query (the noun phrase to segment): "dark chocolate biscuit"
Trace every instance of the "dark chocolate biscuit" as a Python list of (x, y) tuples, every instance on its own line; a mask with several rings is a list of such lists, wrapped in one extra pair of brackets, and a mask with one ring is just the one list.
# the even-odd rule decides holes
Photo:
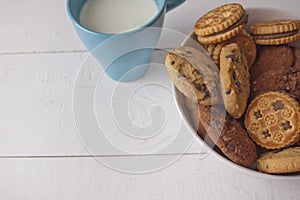
[(290, 66), (289, 68), (283, 69), (285, 68), (277, 69), (272, 71), (266, 72), (259, 76), (251, 82), (250, 100), (254, 99), (257, 96), (262, 93), (269, 91), (282, 91), (290, 94), (299, 101), (300, 99), (300, 72), (293, 72)]
[(300, 70), (300, 48), (296, 47), (293, 47), (294, 59), (294, 63), (293, 68), (292, 68), (295, 73), (295, 71), (299, 72)]
[(297, 143), (296, 141), (296, 145), (299, 146), (300, 146), (300, 141), (299, 139)]
[[(288, 93), (293, 97), (299, 102), (300, 100), (300, 49), (293, 47), (294, 63), (292, 66), (289, 66), (290, 62), (290, 57), (287, 63), (282, 60), (281, 67), (270, 65), (270, 70), (266, 71), (259, 75), (255, 78), (252, 78), (251, 84), (250, 99), (251, 100), (260, 94), (269, 91), (282, 91)], [(276, 58), (271, 58), (274, 59)]]
[(250, 79), (253, 80), (257, 78), (260, 75), (266, 72), (269, 72), (278, 68), (287, 68), (292, 66), (294, 62), (294, 57), (293, 50), (290, 46), (284, 45), (280, 45), (278, 46), (264, 46), (260, 47), (260, 49), (257, 55), (256, 61), (250, 70)]
[[(216, 145), (220, 149), (224, 155), (234, 162), (247, 167), (251, 167), (256, 160), (257, 156), (256, 150), (256, 146), (252, 140), (249, 137), (245, 129), (241, 125), (238, 121), (228, 115), (222, 113), (220, 107), (216, 106), (200, 106), (200, 120), (209, 137)], [(214, 118), (212, 123), (212, 114)], [(225, 119), (223, 122), (222, 118)]]

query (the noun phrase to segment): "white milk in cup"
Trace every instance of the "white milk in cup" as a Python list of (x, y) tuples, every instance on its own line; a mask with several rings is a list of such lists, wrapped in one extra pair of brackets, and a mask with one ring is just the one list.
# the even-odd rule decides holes
[(80, 24), (90, 30), (97, 32), (110, 34), (114, 34), (129, 31), (142, 26), (152, 19), (157, 13), (158, 9), (156, 3), (152, 0), (87, 0), (83, 6), (80, 15)]

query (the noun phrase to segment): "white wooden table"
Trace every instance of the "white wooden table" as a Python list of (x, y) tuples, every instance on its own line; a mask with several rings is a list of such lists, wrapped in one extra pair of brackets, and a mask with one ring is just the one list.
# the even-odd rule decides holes
[[(94, 158), (85, 148), (76, 130), (72, 109), (72, 94), (74, 82), (81, 63), (87, 53), (77, 36), (67, 16), (65, 6), (66, 2), (62, 0), (0, 0), (0, 7), (0, 126), (0, 199), (11, 200), (55, 200), (59, 199), (86, 200), (170, 200), (215, 199), (299, 199), (300, 193), (300, 180), (277, 180), (258, 177), (233, 168), (210, 154), (204, 158), (200, 143), (194, 140), (189, 149), (183, 152), (180, 148), (175, 148), (165, 152), (153, 153), (149, 155), (121, 155), (108, 148), (103, 151), (95, 152)], [(188, 0), (182, 6), (172, 11), (166, 15), (165, 27), (187, 34), (191, 31), (195, 20), (210, 8), (217, 6), (225, 2), (220, 0), (210, 1)], [(126, 173), (118, 170), (126, 171), (127, 163), (131, 163), (130, 167), (138, 166), (140, 170), (149, 167), (149, 160), (158, 163), (167, 162), (154, 172), (138, 174)], [(268, 0), (259, 3), (269, 7), (275, 6), (273, 0)], [(244, 1), (239, 2), (254, 7), (258, 1)], [(184, 139), (176, 138), (174, 142), (180, 147)], [(106, 163), (119, 167), (117, 170), (105, 166)], [(298, 0), (290, 0), (285, 3), (296, 4)]]

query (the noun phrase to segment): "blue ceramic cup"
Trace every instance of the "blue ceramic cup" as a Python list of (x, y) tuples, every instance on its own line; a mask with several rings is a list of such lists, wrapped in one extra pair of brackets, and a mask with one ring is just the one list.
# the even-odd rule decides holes
[(142, 26), (130, 31), (116, 34), (111, 34), (96, 32), (88, 29), (81, 25), (79, 21), (80, 12), (86, 0), (67, 0), (67, 11), (79, 37), (87, 49), (99, 62), (104, 69), (107, 75), (113, 79), (119, 81), (127, 82), (136, 80), (142, 77), (146, 72), (150, 63), (153, 50), (154, 50), (160, 35), (161, 29), (163, 25), (165, 13), (183, 3), (186, 0), (154, 0), (157, 6), (158, 10), (157, 14), (152, 19)]

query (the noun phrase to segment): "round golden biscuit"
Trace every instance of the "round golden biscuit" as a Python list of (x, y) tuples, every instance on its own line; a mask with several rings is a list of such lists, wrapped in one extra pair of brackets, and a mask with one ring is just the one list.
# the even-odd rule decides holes
[(257, 160), (257, 167), (259, 171), (267, 173), (275, 174), (286, 173), (299, 172), (300, 170), (300, 147), (295, 147), (293, 148), (288, 148), (278, 152), (276, 151), (266, 153), (261, 157)]
[(300, 33), (296, 33), (296, 34), (289, 36), (280, 38), (268, 39), (255, 39), (255, 43), (261, 45), (277, 45), (291, 43), (296, 41), (300, 39)]
[(298, 20), (294, 20), (285, 19), (281, 20), (275, 20), (259, 22), (255, 23), (250, 26), (250, 32), (256, 35), (274, 34), (279, 33), (283, 33), (293, 31), (298, 29), (299, 27), (299, 22)]
[(197, 38), (200, 44), (201, 43), (202, 45), (206, 45), (219, 43), (223, 42), (232, 38), (241, 32), (244, 28), (246, 24), (247, 23), (244, 23), (234, 28), (223, 33), (218, 34), (209, 36), (198, 36)]
[(194, 26), (194, 31), (196, 35), (202, 36), (206, 36), (226, 29), (231, 26), (235, 23), (243, 16), (245, 12), (243, 8), (240, 4), (234, 3), (232, 4), (226, 4), (216, 8), (210, 11), (205, 14), (199, 19), (196, 22)]
[(280, 149), (292, 145), (298, 141), (300, 137), (300, 118), (299, 105), (297, 101), (285, 93), (279, 92), (266, 92), (256, 97), (250, 104), (247, 109), (245, 116), (245, 126), (251, 138), (259, 145), (264, 148), (269, 149)]

